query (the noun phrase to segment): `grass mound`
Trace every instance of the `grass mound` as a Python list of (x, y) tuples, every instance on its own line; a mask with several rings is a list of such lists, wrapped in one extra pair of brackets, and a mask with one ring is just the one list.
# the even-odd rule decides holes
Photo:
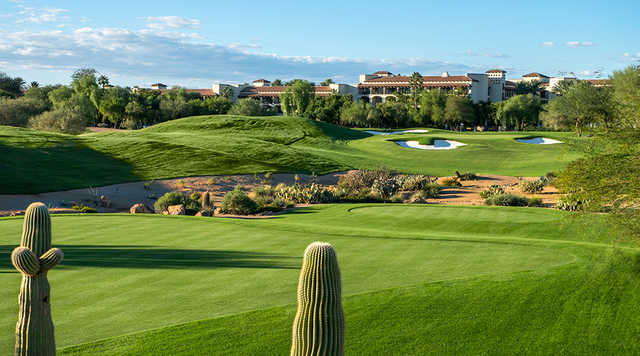
[[(441, 139), (464, 141), (467, 145), (464, 151), (453, 150), (435, 153), (422, 150), (406, 150), (381, 136), (300, 118), (288, 117), (245, 117), (224, 115), (191, 117), (163, 123), (139, 131), (93, 133), (73, 136), (0, 126), (0, 194), (34, 193), (101, 186), (140, 180), (170, 178), (200, 175), (247, 174), (270, 172), (326, 173), (351, 169), (369, 169), (387, 167), (401, 172), (442, 176), (456, 170), (496, 174), (527, 176), (539, 175), (562, 168), (568, 162), (580, 156), (574, 145), (568, 144), (561, 147), (519, 145), (513, 138), (521, 135), (503, 133), (459, 134), (433, 129)], [(555, 137), (568, 141), (570, 133), (554, 133)], [(405, 134), (409, 140), (412, 134)]]
[(446, 140), (446, 139), (438, 137), (428, 136), (427, 137), (423, 137), (417, 140), (420, 145), (434, 145), (434, 141), (439, 140)]

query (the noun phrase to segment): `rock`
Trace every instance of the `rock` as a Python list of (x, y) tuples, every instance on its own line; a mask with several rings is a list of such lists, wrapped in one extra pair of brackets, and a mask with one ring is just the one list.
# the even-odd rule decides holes
[(200, 216), (209, 217), (213, 216), (212, 211), (210, 210), (202, 210), (195, 214), (195, 216)]
[(168, 206), (167, 211), (169, 216), (170, 215), (185, 215), (185, 208), (183, 204), (178, 204), (180, 205), (176, 205)]
[(144, 204), (142, 203), (138, 203), (131, 206), (130, 211), (131, 214), (150, 213), (152, 213), (152, 210)]

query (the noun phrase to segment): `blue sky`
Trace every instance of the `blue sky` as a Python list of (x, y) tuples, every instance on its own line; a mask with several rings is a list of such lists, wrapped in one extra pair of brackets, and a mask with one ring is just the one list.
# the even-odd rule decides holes
[(137, 1), (57, 1), (3, 0), (0, 4), (0, 71), (44, 84), (69, 82), (69, 75), (78, 67), (92, 67), (109, 76), (113, 84), (148, 86), (154, 82), (191, 87), (210, 87), (213, 82), (242, 82), (260, 78), (273, 79), (305, 78), (317, 82), (329, 76), (338, 82), (356, 83), (358, 74), (380, 70), (406, 74), (417, 71), (425, 75), (448, 71), (452, 74), (479, 72), (494, 68), (504, 68), (512, 79), (534, 70), (551, 76), (571, 72), (582, 78), (606, 77), (614, 71), (640, 61), (640, 26), (636, 22), (640, 9), (640, 1), (545, 1), (426, 1), (189, 1), (185, 2)]

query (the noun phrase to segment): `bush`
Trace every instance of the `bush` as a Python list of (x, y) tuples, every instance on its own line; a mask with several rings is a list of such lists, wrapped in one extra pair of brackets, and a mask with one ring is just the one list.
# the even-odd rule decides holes
[(85, 131), (87, 124), (86, 118), (79, 111), (64, 109), (59, 109), (57, 110), (49, 111), (29, 119), (29, 127), (37, 130), (50, 131), (71, 134), (79, 134)]
[(542, 207), (543, 205), (542, 199), (538, 197), (532, 197), (534, 198), (530, 198), (528, 204), (529, 207)]
[(310, 204), (329, 203), (336, 200), (333, 192), (315, 183), (306, 185), (296, 184), (289, 186), (282, 183), (275, 187), (275, 197), (281, 200), (301, 204)]
[(81, 205), (74, 205), (72, 208), (77, 211), (81, 213), (97, 213), (97, 210), (93, 208), (87, 206)]
[(397, 193), (400, 188), (400, 186), (397, 181), (397, 180), (392, 177), (380, 177), (375, 180), (371, 186), (371, 192), (381, 197), (382, 199), (387, 200), (392, 196)]
[(293, 202), (289, 201), (276, 197), (276, 190), (269, 185), (265, 185), (254, 189), (250, 192), (249, 197), (253, 199), (256, 203), (259, 211), (280, 211), (286, 208), (293, 206)]
[(568, 195), (561, 196), (558, 201), (556, 208), (560, 210), (573, 211), (579, 211), (583, 209), (583, 205), (584, 203), (577, 195), (573, 194), (566, 194)]
[(402, 194), (398, 193), (397, 193), (390, 197), (390, 201), (393, 203), (403, 203), (404, 201)]
[(165, 194), (161, 197), (155, 202), (154, 207), (156, 213), (161, 213), (167, 210), (169, 206), (176, 205), (184, 205), (186, 214), (193, 215), (199, 211), (200, 207), (197, 201), (192, 199), (181, 192), (173, 191)]
[(339, 178), (338, 185), (339, 187), (351, 193), (356, 193), (361, 190), (370, 188), (373, 184), (375, 180), (380, 178), (389, 179), (393, 177), (393, 172), (385, 168), (380, 168), (375, 170), (361, 170), (351, 171)]
[(228, 114), (232, 115), (249, 116), (264, 116), (265, 112), (261, 105), (259, 101), (252, 99), (249, 98), (245, 99), (241, 99), (234, 103), (228, 113)]
[(221, 212), (229, 214), (246, 215), (254, 214), (258, 212), (258, 206), (256, 202), (249, 197), (243, 192), (239, 186), (236, 186), (235, 189), (226, 193), (222, 201), (220, 208)]
[(450, 177), (452, 178), (447, 178), (442, 182), (442, 186), (449, 187), (461, 187), (462, 185), (459, 180), (458, 177)]
[(477, 180), (478, 178), (478, 176), (474, 173), (468, 172), (461, 174), (457, 171), (455, 173), (457, 177), (460, 181), (466, 181)]
[(395, 177), (401, 187), (401, 190), (406, 191), (418, 191), (426, 189), (433, 181), (430, 176), (418, 175), (402, 175)]
[(520, 191), (524, 192), (525, 193), (532, 193), (530, 194), (542, 192), (544, 190), (545, 184), (541, 180), (531, 181), (523, 180), (525, 181), (520, 182), (518, 186)]
[(409, 200), (409, 203), (414, 204), (423, 204), (427, 203), (427, 199), (432, 198), (427, 192), (423, 191), (418, 191), (413, 194)]
[(530, 200), (525, 197), (512, 194), (499, 194), (485, 199), (485, 205), (506, 206), (528, 206)]
[(420, 192), (423, 193), (426, 198), (429, 198), (436, 199), (440, 197), (441, 186), (436, 183), (431, 183), (424, 187), (424, 189)]
[(23, 127), (27, 126), (30, 118), (45, 112), (48, 108), (48, 104), (44, 101), (36, 99), (30, 98), (8, 99), (10, 98), (0, 98), (0, 125)]
[(499, 185), (492, 185), (488, 187), (490, 188), (489, 189), (481, 191), (480, 193), (480, 197), (484, 199), (497, 195), (500, 195), (505, 193), (505, 191), (503, 187)]

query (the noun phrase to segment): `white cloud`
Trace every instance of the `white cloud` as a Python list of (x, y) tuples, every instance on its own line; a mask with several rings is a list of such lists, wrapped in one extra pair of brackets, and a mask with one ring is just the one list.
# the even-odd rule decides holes
[(477, 51), (476, 51), (468, 49), (463, 54), (463, 55), (468, 56), (475, 56), (493, 58), (509, 58), (510, 56), (506, 54), (491, 50), (486, 50), (488, 49)]
[(197, 27), (200, 23), (200, 21), (196, 19), (190, 19), (182, 17), (176, 16), (162, 16), (158, 17), (146, 17), (145, 20), (149, 22), (146, 27), (153, 29), (177, 29)]
[(68, 16), (62, 15), (70, 10), (55, 8), (41, 8), (27, 7), (22, 5), (18, 5), (21, 9), (18, 13), (20, 19), (17, 20), (18, 23), (37, 23), (56, 22), (64, 20), (68, 20)]
[(593, 42), (587, 41), (568, 41), (570, 42), (566, 42), (565, 45), (572, 48), (583, 47), (588, 47), (593, 46)]
[(634, 53), (625, 52), (623, 56), (625, 60), (638, 61), (640, 60), (640, 52), (633, 54)]
[(543, 42), (542, 45), (546, 47), (550, 47), (554, 46), (554, 42), (550, 41), (545, 41), (547, 42)]
[[(334, 57), (284, 56), (276, 54), (252, 53), (246, 52), (244, 48), (256, 48), (256, 46), (239, 44), (225, 45), (214, 44), (202, 39), (200, 35), (172, 31), (166, 32), (147, 29), (135, 31), (121, 28), (99, 28), (85, 27), (71, 31), (59, 29), (50, 31), (0, 31), (0, 63), (9, 63), (23, 69), (72, 70), (82, 67), (93, 67), (102, 72), (120, 75), (124, 78), (146, 78), (150, 83), (156, 78), (172, 78), (177, 82), (185, 83), (194, 78), (201, 81), (199, 85), (209, 85), (215, 81), (242, 82), (261, 77), (286, 79), (301, 78), (317, 81), (330, 77), (343, 78), (345, 82), (356, 82), (358, 74), (382, 70), (405, 74), (416, 71), (426, 74), (443, 72), (461, 73), (487, 69), (483, 67), (418, 58), (366, 59)], [(124, 85), (144, 84), (130, 79)]]

